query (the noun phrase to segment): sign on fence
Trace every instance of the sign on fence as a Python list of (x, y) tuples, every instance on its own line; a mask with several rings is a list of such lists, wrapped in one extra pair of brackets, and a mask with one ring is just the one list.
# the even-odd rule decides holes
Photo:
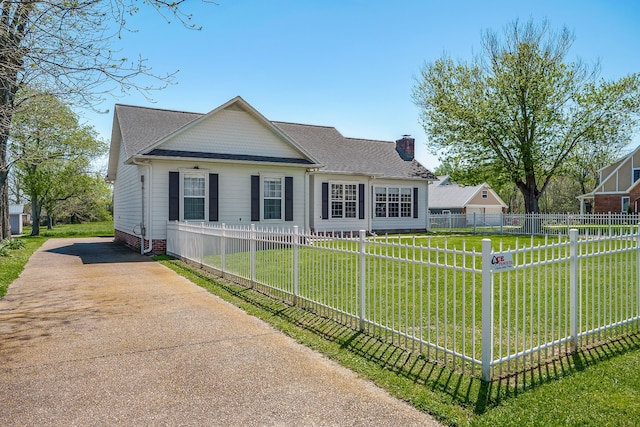
[(500, 271), (512, 269), (515, 267), (513, 259), (513, 254), (510, 252), (506, 252), (502, 253), (495, 253), (491, 255), (491, 270), (495, 272), (496, 271)]

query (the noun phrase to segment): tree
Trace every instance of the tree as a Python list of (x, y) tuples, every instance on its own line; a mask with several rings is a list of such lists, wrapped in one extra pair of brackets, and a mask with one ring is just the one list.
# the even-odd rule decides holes
[[(127, 18), (139, 11), (139, 4), (156, 9), (164, 17), (173, 16), (189, 28), (195, 28), (189, 21), (191, 17), (183, 12), (182, 6), (185, 1), (145, 0), (94, 0), (72, 1), (48, 0), (17, 0), (0, 2), (0, 29), (0, 241), (10, 236), (10, 228), (8, 210), (8, 177), (10, 166), (8, 159), (8, 142), (10, 138), (13, 113), (22, 100), (17, 97), (19, 89), (27, 86), (44, 88), (47, 93), (63, 96), (68, 101), (80, 106), (95, 106), (112, 87), (105, 87), (106, 82), (125, 91), (136, 89), (146, 93), (150, 90), (159, 89), (172, 80), (172, 74), (162, 76), (154, 74), (142, 58), (133, 61), (119, 57), (117, 52), (111, 49), (112, 40), (122, 37), (127, 29)], [(141, 85), (137, 77), (153, 77), (156, 81), (151, 85)]]
[(31, 202), (33, 222), (32, 235), (38, 235), (41, 211), (44, 206), (50, 213), (55, 204), (87, 191), (84, 176), (92, 159), (106, 152), (107, 146), (105, 142), (99, 140), (94, 129), (88, 126), (80, 125), (77, 117), (69, 107), (52, 95), (31, 93), (14, 113), (12, 124), (12, 136), (10, 142), (10, 160), (17, 168), (18, 177)]
[(458, 164), (498, 171), (517, 187), (523, 197), (526, 212), (539, 212), (539, 199), (551, 181), (567, 163), (578, 148), (614, 142), (625, 145), (630, 141), (637, 126), (640, 109), (640, 74), (633, 74), (614, 81), (598, 80), (598, 66), (588, 67), (581, 62), (564, 62), (574, 39), (574, 34), (565, 28), (556, 33), (550, 29), (547, 20), (538, 26), (531, 21), (523, 25), (516, 21), (506, 27), (501, 39), (495, 32), (487, 31), (482, 36), (482, 54), (470, 63), (454, 61), (446, 56), (424, 65), (413, 89), (412, 98), (420, 110), (421, 122), (428, 136), (430, 149), (445, 158), (455, 158)]

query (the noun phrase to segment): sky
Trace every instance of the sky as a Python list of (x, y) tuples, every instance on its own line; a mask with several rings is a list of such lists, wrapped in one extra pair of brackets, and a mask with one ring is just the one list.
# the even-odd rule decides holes
[[(105, 114), (80, 112), (84, 122), (94, 127), (105, 140), (110, 141), (114, 103), (202, 113), (207, 113), (235, 96), (241, 96), (269, 120), (333, 126), (346, 137), (393, 141), (408, 133), (416, 139), (416, 158), (432, 171), (440, 162), (426, 147), (427, 137), (419, 121), (419, 110), (412, 102), (411, 93), (423, 66), (445, 54), (455, 60), (468, 61), (481, 51), (481, 34), (488, 30), (500, 32), (514, 20), (548, 20), (551, 28), (559, 30), (564, 26), (575, 33), (575, 41), (566, 60), (580, 59), (588, 64), (600, 62), (602, 79), (615, 80), (640, 70), (640, 0), (599, 0), (473, 1), (451, 0), (215, 0), (217, 4), (206, 4), (196, 0), (186, 0), (185, 11), (192, 13), (192, 21), (203, 28), (198, 31), (187, 29), (175, 20), (169, 23), (150, 8), (144, 9), (127, 22), (139, 32), (125, 34), (118, 48), (121, 56), (131, 58), (143, 57), (158, 75), (177, 71), (174, 84), (152, 94), (151, 100), (134, 91), (127, 93), (116, 91), (99, 108), (110, 111)], [(636, 136), (632, 145), (640, 145), (640, 137)]]

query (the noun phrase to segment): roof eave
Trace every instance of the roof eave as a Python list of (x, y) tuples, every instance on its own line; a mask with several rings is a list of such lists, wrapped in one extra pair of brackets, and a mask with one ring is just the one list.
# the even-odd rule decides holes
[(233, 159), (216, 159), (197, 157), (173, 156), (141, 155), (134, 155), (125, 161), (126, 164), (136, 164), (133, 162), (145, 160), (150, 161), (154, 160), (167, 161), (195, 161), (203, 163), (219, 163), (238, 164), (257, 165), (255, 164), (263, 165), (284, 166), (305, 168), (305, 169), (322, 167), (322, 164), (308, 163), (280, 162), (268, 161), (257, 161)]

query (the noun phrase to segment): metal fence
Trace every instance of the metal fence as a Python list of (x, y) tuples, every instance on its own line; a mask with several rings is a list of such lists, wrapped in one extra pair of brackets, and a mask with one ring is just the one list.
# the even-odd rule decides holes
[(575, 214), (571, 213), (557, 214), (541, 214), (483, 213), (475, 212), (471, 213), (445, 213), (429, 214), (430, 231), (439, 232), (474, 233), (518, 234), (523, 235), (567, 235), (570, 229), (577, 229), (580, 235), (607, 234), (624, 234), (636, 232), (640, 219), (640, 214), (615, 213), (595, 214)]
[(484, 238), (481, 247), (453, 247), (441, 238), (367, 238), (364, 233), (344, 235), (319, 235), (297, 230), (275, 230), (173, 223), (168, 224), (167, 253), (204, 266), (227, 278), (310, 310), (422, 354), (429, 359), (489, 380), (494, 377), (520, 371), (566, 353), (638, 330), (640, 318), (640, 234), (593, 235), (582, 239), (574, 229), (570, 235), (515, 241), (513, 248)]

